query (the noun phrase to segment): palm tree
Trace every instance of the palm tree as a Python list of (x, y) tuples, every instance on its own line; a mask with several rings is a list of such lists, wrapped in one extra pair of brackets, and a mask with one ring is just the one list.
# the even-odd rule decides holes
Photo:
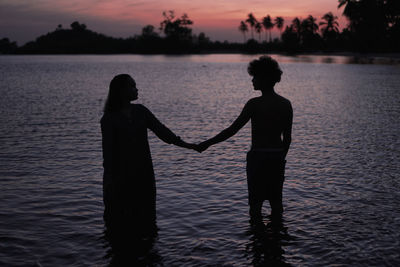
[(278, 17), (275, 18), (275, 23), (276, 27), (280, 30), (280, 36), (282, 36), (282, 31), (284, 24), (284, 20), (283, 18), (278, 16)]
[(338, 17), (333, 15), (332, 12), (328, 12), (320, 19), (324, 20), (320, 22), (319, 25), (323, 27), (321, 27), (321, 32), (322, 32), (324, 36), (329, 32), (339, 32), (338, 25), (339, 27), (339, 22), (338, 24), (337, 19)]
[(339, 0), (339, 2), (338, 9), (344, 6), (343, 13), (342, 13), (349, 21), (349, 30), (354, 31), (360, 21), (361, 14), (360, 11), (361, 11), (360, 2), (355, 0)]
[(300, 19), (297, 17), (295, 17), (292, 21), (292, 27), (293, 31), (294, 31), (298, 34), (300, 34), (301, 30), (302, 26), (301, 28), (301, 24), (302, 24)]
[(318, 45), (317, 41), (319, 36), (317, 33), (319, 27), (317, 23), (316, 22), (316, 18), (312, 17), (314, 16), (309, 15), (308, 17), (301, 22), (300, 41), (302, 46), (307, 49), (315, 49)]
[(354, 5), (356, 1), (354, 0), (339, 0), (339, 3), (338, 8), (342, 8), (340, 7), (345, 6), (343, 11), (343, 15), (345, 15), (347, 17), (351, 17), (352, 14), (354, 10)]
[(274, 26), (274, 24), (273, 24), (270, 16), (268, 14), (267, 16), (263, 18), (262, 24), (266, 30), (267, 31), (269, 31), (269, 42), (273, 41), (272, 40), (271, 35), (271, 30)]
[(263, 26), (260, 22), (256, 22), (255, 26), (254, 27), (257, 34), (258, 32), (259, 36), (259, 40), (261, 43), (261, 34), (263, 27), (261, 26)]
[(317, 23), (317, 19), (310, 15), (304, 20), (303, 21), (303, 26), (304, 30), (305, 30), (313, 34), (317, 32), (319, 28), (318, 24)]
[(250, 26), (252, 39), (254, 39), (253, 30), (253, 26), (254, 28), (257, 22), (257, 20), (251, 12), (250, 14), (249, 12), (248, 17), (245, 22), (247, 22)]
[(320, 19), (324, 20), (319, 23), (321, 27), (322, 36), (326, 46), (329, 48), (334, 47), (338, 36), (339, 31), (338, 27), (339, 25), (337, 21), (337, 17), (332, 14), (332, 12), (328, 12)]
[(247, 24), (243, 21), (241, 21), (239, 26), (238, 28), (241, 33), (242, 31), (242, 33), (244, 37), (244, 43), (246, 40), (246, 32), (248, 32), (248, 28)]

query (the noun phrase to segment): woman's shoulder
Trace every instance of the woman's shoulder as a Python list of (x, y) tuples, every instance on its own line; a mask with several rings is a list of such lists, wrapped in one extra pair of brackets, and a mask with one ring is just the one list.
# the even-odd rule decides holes
[(154, 116), (150, 110), (145, 106), (142, 104), (131, 104), (132, 106), (132, 116), (138, 120), (140, 121), (141, 120), (146, 121)]
[(108, 128), (109, 127), (113, 127), (115, 120), (116, 120), (115, 116), (116, 115), (112, 113), (114, 112), (105, 112), (101, 118), (100, 120), (100, 124), (102, 128), (104, 127)]
[(255, 98), (251, 98), (247, 101), (246, 105), (251, 105), (257, 103), (260, 99), (260, 97), (253, 97)]
[(131, 107), (134, 112), (145, 113), (150, 112), (148, 108), (147, 108), (142, 104), (131, 104)]

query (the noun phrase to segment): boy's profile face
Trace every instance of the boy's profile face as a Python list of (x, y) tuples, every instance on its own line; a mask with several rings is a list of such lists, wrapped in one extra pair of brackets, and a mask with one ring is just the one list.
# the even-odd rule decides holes
[(269, 78), (268, 80), (268, 77), (256, 75), (254, 75), (252, 79), (252, 83), (253, 83), (254, 90), (261, 90), (269, 88), (271, 86), (271, 82)]

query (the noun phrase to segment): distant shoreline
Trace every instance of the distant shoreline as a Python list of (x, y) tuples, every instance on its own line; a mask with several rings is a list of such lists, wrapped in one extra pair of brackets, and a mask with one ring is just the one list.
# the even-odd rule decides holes
[(349, 57), (372, 58), (385, 58), (400, 59), (400, 53), (395, 53), (391, 52), (385, 53), (371, 53), (349, 52), (308, 52), (290, 53), (278, 51), (273, 51), (266, 53), (246, 53), (238, 51), (207, 51), (209, 52), (191, 53), (29, 53), (7, 54), (0, 54), (0, 56), (25, 56), (29, 55), (34, 56), (87, 56), (91, 55), (95, 56), (106, 55), (130, 55), (153, 56), (157, 55), (174, 56), (180, 56), (203, 55), (216, 55), (220, 54), (222, 55), (226, 54), (241, 55), (259, 55), (263, 54), (270, 55), (276, 55), (293, 57), (302, 56), (340, 56)]

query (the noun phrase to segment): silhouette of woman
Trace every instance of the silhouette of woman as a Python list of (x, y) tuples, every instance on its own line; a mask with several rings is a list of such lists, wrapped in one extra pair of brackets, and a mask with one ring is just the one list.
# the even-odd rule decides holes
[(193, 148), (193, 146), (183, 141), (165, 126), (144, 106), (140, 104), (131, 104), (130, 102), (138, 99), (138, 91), (134, 79), (126, 74), (121, 74), (114, 77), (110, 83), (108, 96), (101, 121), (104, 175), (103, 176), (103, 198), (105, 207), (104, 216), (106, 224), (119, 224), (124, 223), (142, 233), (152, 232), (156, 230), (156, 186), (151, 156), (148, 141), (147, 129), (151, 130), (164, 142), (187, 148)]
[(227, 128), (214, 137), (199, 144), (195, 149), (200, 152), (206, 150), (210, 146), (223, 141), (234, 135), (250, 120), (252, 128), (252, 145), (250, 150), (247, 155), (247, 166), (248, 198), (250, 209), (249, 211), (252, 222), (260, 222), (262, 218), (261, 212), (263, 201), (268, 199), (272, 210), (271, 214), (273, 219), (280, 219), (283, 211), (282, 198), (282, 190), (284, 178), (285, 158), (288, 152), (291, 141), (291, 134), (293, 113), (290, 101), (274, 92), (275, 83), (280, 82), (282, 72), (277, 62), (269, 56), (263, 56), (249, 63), (248, 72), (253, 77), (252, 81), (254, 90), (260, 90), (263, 95), (251, 99), (247, 102), (237, 119)]

